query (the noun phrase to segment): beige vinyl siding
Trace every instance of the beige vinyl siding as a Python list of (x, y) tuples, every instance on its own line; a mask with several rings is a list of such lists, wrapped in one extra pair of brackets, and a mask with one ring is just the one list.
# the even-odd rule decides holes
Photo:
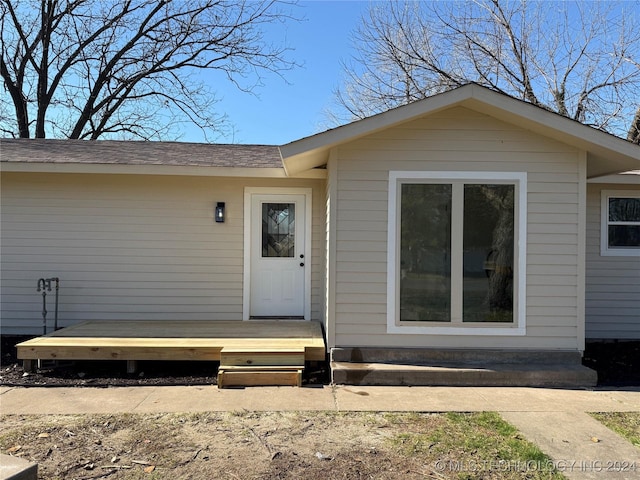
[[(42, 296), (35, 291), (38, 278), (59, 277), (61, 282), (59, 316), (60, 325), (65, 326), (88, 320), (130, 319), (135, 320), (241, 320), (243, 300), (243, 206), (245, 186), (313, 187), (312, 282), (312, 319), (322, 320), (324, 289), (324, 180), (283, 180), (172, 176), (9, 173), (2, 172), (1, 233), (2, 333), (40, 334), (42, 330)], [(214, 223), (213, 210), (217, 201), (226, 201), (226, 223)], [(53, 327), (53, 296), (48, 296), (48, 326)]]
[[(577, 302), (579, 285), (579, 224), (580, 182), (584, 182), (580, 172), (581, 152), (564, 144), (545, 138), (464, 108), (454, 108), (358, 140), (337, 149), (338, 169), (336, 308), (336, 346), (458, 347), (463, 348), (528, 348), (579, 349), (579, 310)], [(387, 334), (386, 330), (387, 220), (389, 170), (400, 171), (463, 171), (528, 172), (526, 336), (428, 335)]]
[(640, 256), (600, 256), (601, 214), (601, 190), (636, 190), (640, 193), (640, 185), (608, 184), (589, 184), (587, 190), (587, 226), (586, 275), (586, 339), (640, 339)]

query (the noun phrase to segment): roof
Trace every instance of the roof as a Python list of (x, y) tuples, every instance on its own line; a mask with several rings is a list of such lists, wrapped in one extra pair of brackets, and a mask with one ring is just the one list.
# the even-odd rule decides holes
[(318, 168), (326, 165), (331, 149), (365, 136), (451, 108), (460, 106), (482, 113), (572, 146), (586, 152), (588, 179), (640, 169), (640, 146), (539, 107), (475, 84), (469, 84), (464, 86), (281, 146), (132, 141), (21, 139), (0, 139), (0, 160), (3, 170), (23, 171), (117, 173), (140, 173), (267, 177), (295, 176), (313, 178), (326, 178), (326, 171)]
[[(0, 139), (0, 170), (10, 172), (130, 174), (181, 175), (232, 177), (286, 178), (278, 146), (270, 145), (215, 144), (195, 143), (136, 141), (46, 139)], [(314, 169), (294, 175), (300, 178), (326, 178), (326, 170)]]
[(96, 140), (95, 141), (48, 139), (0, 139), (0, 161), (10, 163), (87, 164), (120, 165), (157, 165), (246, 168), (283, 168), (278, 146), (166, 142)]
[(559, 141), (587, 152), (587, 177), (593, 177), (640, 169), (640, 146), (539, 107), (475, 84), (469, 84), (464, 86), (339, 127), (283, 145), (280, 149), (287, 174), (292, 175), (327, 163), (331, 149), (368, 135), (454, 107), (460, 106), (489, 115), (495, 118)]

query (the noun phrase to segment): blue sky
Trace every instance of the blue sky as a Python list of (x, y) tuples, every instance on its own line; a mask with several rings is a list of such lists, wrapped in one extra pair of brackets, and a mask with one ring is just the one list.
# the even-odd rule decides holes
[[(286, 36), (286, 43), (292, 50), (290, 58), (304, 65), (285, 73), (286, 81), (275, 75), (267, 75), (264, 79), (265, 86), (256, 89), (257, 96), (242, 92), (229, 82), (221, 83), (216, 92), (220, 100), (217, 106), (219, 112), (226, 113), (234, 129), (232, 134), (214, 139), (218, 143), (268, 144), (283, 144), (325, 130), (323, 111), (330, 107), (333, 101), (333, 92), (340, 82), (342, 71), (340, 62), (349, 58), (351, 45), (350, 36), (359, 23), (361, 16), (367, 12), (370, 2), (351, 0), (330, 1), (326, 0), (302, 1), (292, 13), (303, 20), (299, 22), (292, 21), (278, 25), (268, 32), (276, 43), (281, 43)], [(184, 131), (181, 141), (204, 142), (203, 134), (195, 128)]]

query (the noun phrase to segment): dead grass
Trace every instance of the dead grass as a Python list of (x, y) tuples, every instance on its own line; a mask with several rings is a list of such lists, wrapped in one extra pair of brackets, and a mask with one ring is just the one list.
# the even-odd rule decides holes
[(592, 413), (591, 415), (610, 429), (625, 438), (638, 448), (640, 448), (640, 412), (608, 412), (604, 413)]
[(533, 445), (523, 439), (514, 428), (494, 413), (458, 414), (294, 412), (278, 413), (229, 412), (188, 414), (108, 415), (2, 416), (1, 452), (20, 456), (39, 463), (40, 479), (212, 479), (437, 479), (564, 479), (550, 467), (547, 457)]

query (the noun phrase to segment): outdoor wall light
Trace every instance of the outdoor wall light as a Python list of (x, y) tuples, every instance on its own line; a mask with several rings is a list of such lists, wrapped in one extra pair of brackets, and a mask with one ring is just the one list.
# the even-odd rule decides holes
[(219, 223), (223, 223), (225, 219), (225, 202), (217, 202), (215, 209), (215, 221)]

